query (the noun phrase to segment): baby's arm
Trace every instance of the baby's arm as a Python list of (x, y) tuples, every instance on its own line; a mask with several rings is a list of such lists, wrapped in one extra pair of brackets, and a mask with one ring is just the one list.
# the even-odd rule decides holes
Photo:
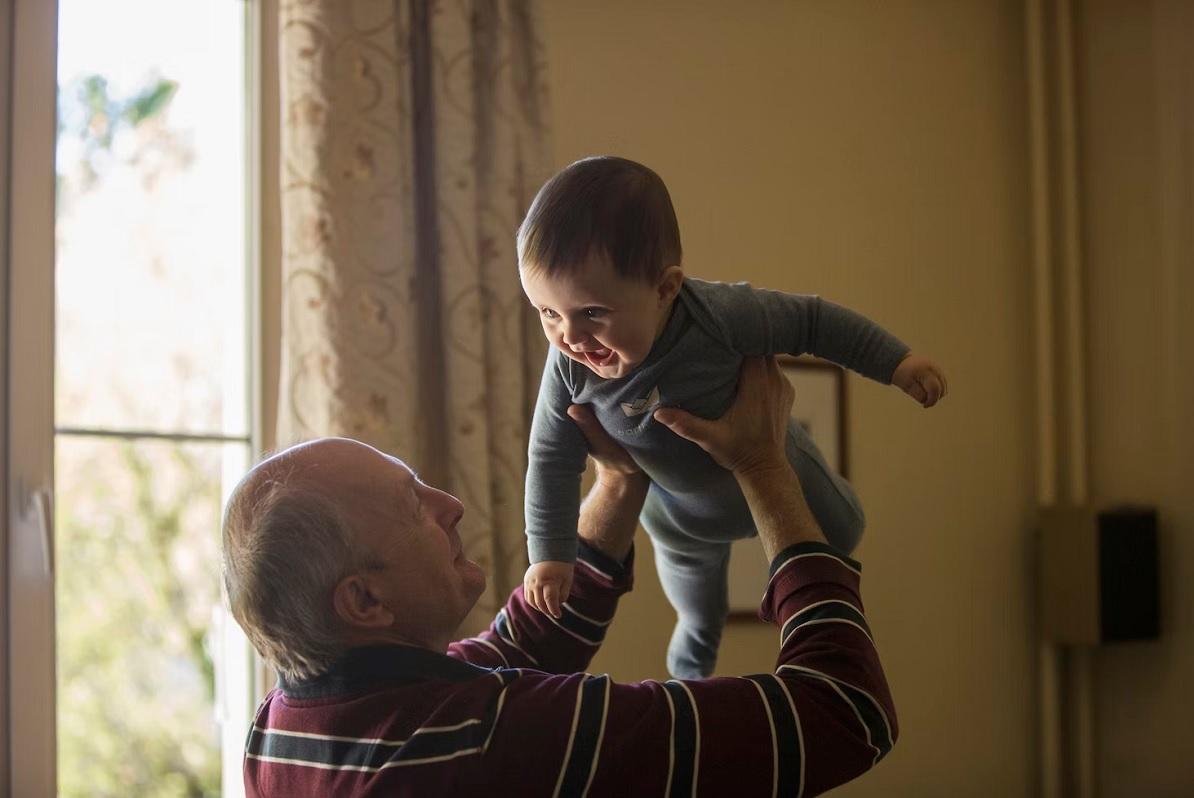
[(894, 384), (928, 408), (945, 395), (947, 388), (942, 369), (928, 359), (911, 353), (908, 346), (882, 327), (858, 312), (813, 295), (802, 295), (757, 289), (740, 283), (723, 287), (711, 304), (725, 303), (725, 307), (714, 309), (714, 316), (722, 321), (724, 331), (734, 349), (747, 356), (781, 354), (811, 354), (850, 369), (881, 383)]
[[(640, 467), (626, 451), (614, 441), (602, 427), (589, 407), (572, 404), (567, 413), (583, 433), (589, 455), (596, 464), (596, 479), (581, 507), (578, 520), (578, 537), (591, 547), (619, 562), (624, 562), (631, 549), (639, 515), (650, 483)], [(557, 619), (562, 618), (565, 600), (571, 595), (573, 563), (545, 561), (533, 564), (528, 570), (524, 582), (524, 594), (533, 607)]]
[(558, 617), (559, 607), (568, 597), (576, 555), (581, 476), (584, 470), (587, 453), (584, 437), (567, 413), (573, 397), (562, 376), (567, 364), (554, 349), (548, 354), (531, 427), (525, 495), (525, 516), (529, 558), (531, 563), (524, 579), (524, 590), (528, 600), (535, 608)]

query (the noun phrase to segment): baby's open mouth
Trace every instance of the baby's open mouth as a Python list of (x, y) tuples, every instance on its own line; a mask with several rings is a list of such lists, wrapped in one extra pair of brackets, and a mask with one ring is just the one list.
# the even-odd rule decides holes
[(598, 368), (610, 365), (616, 355), (612, 350), (602, 347), (602, 348), (580, 352), (591, 367)]

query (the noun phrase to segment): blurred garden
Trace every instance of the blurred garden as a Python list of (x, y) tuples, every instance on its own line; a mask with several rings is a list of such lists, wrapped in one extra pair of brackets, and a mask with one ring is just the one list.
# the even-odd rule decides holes
[[(212, 109), (238, 103), (237, 65), (212, 66), (211, 37), (204, 38), (204, 4), (170, 2), (176, 17), (159, 27), (129, 25), (128, 19), (146, 2), (105, 5), (103, 29), (97, 29), (94, 4), (61, 3), (56, 249), (56, 577), (59, 795), (170, 798), (221, 794), (221, 755), (216, 693), (220, 638), (219, 523), (231, 463), (246, 463), (248, 448), (244, 307), (233, 307), (246, 282), (243, 230), (243, 131), (236, 112), (222, 119)], [(178, 42), (137, 43), (142, 30), (174, 31)], [(184, 4), (199, 21), (176, 16)]]

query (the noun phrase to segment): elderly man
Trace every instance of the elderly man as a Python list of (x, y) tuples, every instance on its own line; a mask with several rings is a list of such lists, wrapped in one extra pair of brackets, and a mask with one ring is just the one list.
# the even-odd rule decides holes
[(859, 598), (859, 564), (827, 547), (784, 454), (783, 435), (793, 393), (772, 360), (747, 360), (734, 406), (718, 421), (700, 420), (677, 410), (658, 410), (657, 420), (699, 445), (735, 475), (750, 506), (772, 574), (760, 611), (781, 633), (775, 672), (744, 677), (623, 684), (584, 672), (611, 622), (619, 597), (631, 588), (635, 523), (649, 483), (582, 407), (569, 410), (590, 442), (598, 477), (582, 508), (580, 557), (573, 591), (558, 619), (536, 611), (517, 588), (486, 632), (452, 643), (453, 633), (486, 584), (481, 568), (464, 557), (456, 527), (465, 509), (455, 497), (422, 482), (401, 460), (346, 439), (324, 439), (290, 449), (255, 466), (229, 500), (224, 529), (225, 579), (233, 613), (259, 651), (281, 676), (257, 712), (245, 753), (245, 785), (250, 796), (788, 796), (817, 794), (866, 771), (889, 751), (897, 735), (895, 712)]

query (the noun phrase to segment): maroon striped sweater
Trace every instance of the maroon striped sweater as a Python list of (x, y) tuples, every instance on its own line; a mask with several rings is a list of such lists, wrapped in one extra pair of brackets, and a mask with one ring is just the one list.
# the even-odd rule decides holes
[(760, 614), (780, 629), (780, 649), (774, 673), (688, 681), (645, 681), (625, 685), (584, 671), (604, 637), (620, 596), (632, 586), (631, 562), (621, 565), (582, 545), (573, 590), (558, 622), (532, 609), (517, 588), (490, 628), (479, 636), (452, 644), (447, 654), (398, 645), (353, 649), (324, 676), (271, 690), (259, 708), (247, 744), (244, 775), (248, 796), (792, 796), (817, 794), (867, 771), (889, 751), (898, 734), (894, 709), (859, 596), (859, 564), (820, 544), (795, 545), (776, 557)]

